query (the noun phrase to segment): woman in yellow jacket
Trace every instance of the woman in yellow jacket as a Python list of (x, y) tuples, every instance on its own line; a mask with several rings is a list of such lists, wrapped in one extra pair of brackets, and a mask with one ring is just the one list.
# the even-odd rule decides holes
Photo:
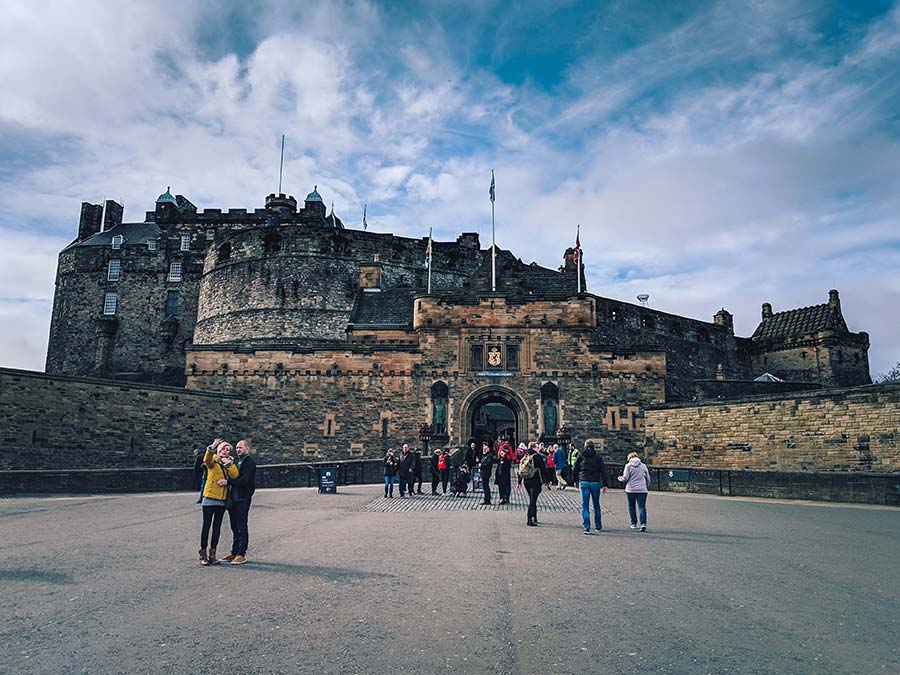
[[(217, 565), (216, 550), (218, 542), (228, 494), (228, 480), (238, 478), (239, 472), (231, 457), (232, 445), (217, 437), (206, 449), (203, 461), (207, 471), (207, 475), (203, 490), (201, 502), (203, 514), (203, 523), (200, 541), (201, 547), (199, 551), (201, 565)], [(212, 537), (209, 541), (210, 527), (212, 527)], [(207, 540), (211, 546), (207, 551)]]

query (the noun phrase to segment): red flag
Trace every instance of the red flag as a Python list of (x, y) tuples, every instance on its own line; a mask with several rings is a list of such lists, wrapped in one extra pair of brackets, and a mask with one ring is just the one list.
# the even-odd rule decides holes
[(577, 266), (580, 256), (580, 226), (579, 224), (577, 229), (575, 246), (574, 253), (574, 261)]

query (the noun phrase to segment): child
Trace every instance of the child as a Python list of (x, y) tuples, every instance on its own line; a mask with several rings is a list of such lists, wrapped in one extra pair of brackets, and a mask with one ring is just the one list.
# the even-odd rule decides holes
[(465, 464), (461, 464), (457, 473), (455, 485), (456, 491), (456, 497), (466, 497), (468, 485), (470, 478), (468, 468)]

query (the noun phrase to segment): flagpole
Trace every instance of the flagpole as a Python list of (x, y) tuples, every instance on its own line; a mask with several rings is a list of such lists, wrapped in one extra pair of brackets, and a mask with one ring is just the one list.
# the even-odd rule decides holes
[(279, 175), (278, 190), (278, 194), (281, 194), (282, 188), (283, 167), (284, 151), (285, 140), (285, 136), (283, 133), (282, 137), (281, 150), (280, 164)]
[(428, 252), (427, 259), (427, 294), (430, 295), (431, 293), (432, 264), (432, 228), (429, 228)]
[(495, 195), (494, 171), (492, 169), (491, 193), (492, 227), (492, 292), (496, 292), (496, 256), (495, 233), (495, 209), (494, 205)]
[(578, 295), (581, 293), (581, 266), (582, 264), (580, 246), (580, 224), (577, 225), (576, 246), (576, 258), (577, 263), (576, 265)]

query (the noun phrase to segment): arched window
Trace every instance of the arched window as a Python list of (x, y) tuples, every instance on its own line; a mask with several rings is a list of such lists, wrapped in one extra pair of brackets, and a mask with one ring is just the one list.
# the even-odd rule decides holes
[(230, 242), (225, 242), (219, 246), (217, 255), (217, 259), (219, 263), (229, 260), (231, 255), (232, 249)]
[(553, 382), (548, 382), (541, 386), (541, 400), (543, 424), (543, 437), (553, 437), (557, 436), (559, 418), (558, 413), (559, 389)]
[(449, 389), (447, 384), (439, 381), (433, 384), (431, 388), (432, 410), (432, 437), (445, 437), (448, 435), (447, 428), (447, 411), (448, 405)]

